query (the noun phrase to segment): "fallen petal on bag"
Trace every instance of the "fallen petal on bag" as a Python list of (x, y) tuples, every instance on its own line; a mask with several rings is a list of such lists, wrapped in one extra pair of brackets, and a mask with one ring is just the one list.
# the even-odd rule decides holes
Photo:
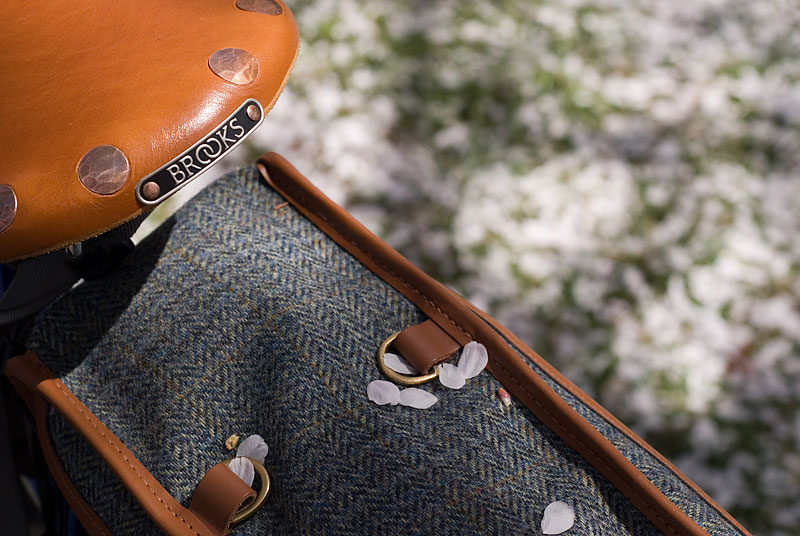
[(486, 348), (481, 344), (475, 341), (473, 341), (465, 345), (458, 363), (458, 368), (466, 379), (471, 378), (476, 376), (485, 369), (488, 363), (488, 354)]
[(393, 383), (383, 380), (373, 380), (368, 386), (368, 395), (369, 399), (379, 405), (391, 404), (392, 405), (397, 405), (400, 400), (400, 392), (398, 387)]
[(252, 486), (253, 480), (254, 482), (255, 471), (254, 467), (250, 459), (243, 457), (237, 457), (232, 460), (228, 466), (228, 468), (243, 480), (248, 486)]
[(268, 447), (263, 438), (259, 435), (251, 435), (240, 444), (237, 450), (237, 457), (247, 457), (252, 458), (264, 463), (265, 458), (268, 451)]
[(438, 398), (434, 395), (421, 389), (415, 388), (408, 388), (401, 391), (399, 400), (401, 405), (421, 409), (427, 409), (438, 401)]
[(569, 505), (560, 501), (555, 501), (546, 507), (541, 524), (543, 534), (560, 534), (568, 530), (574, 525), (575, 517), (574, 509)]
[(414, 375), (418, 373), (404, 358), (398, 355), (390, 353), (385, 353), (384, 358), (385, 364), (392, 370), (401, 374)]
[(446, 363), (438, 366), (439, 374), (439, 379), (442, 385), (451, 389), (461, 389), (465, 384), (466, 378), (459, 368), (449, 363)]

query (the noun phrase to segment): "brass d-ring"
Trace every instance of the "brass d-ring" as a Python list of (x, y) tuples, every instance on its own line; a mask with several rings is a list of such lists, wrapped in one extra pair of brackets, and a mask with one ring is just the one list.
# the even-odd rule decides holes
[[(262, 505), (265, 501), (270, 492), (270, 478), (266, 469), (262, 463), (255, 459), (248, 457), (252, 464), (261, 481), (261, 486), (255, 498), (251, 501), (247, 503), (236, 512), (231, 519), (231, 524), (236, 524), (241, 522), (253, 515)], [(230, 458), (222, 462), (227, 466), (232, 462), (234, 458)]]
[(385, 354), (388, 347), (401, 332), (396, 332), (384, 340), (380, 346), (377, 353), (378, 365), (384, 375), (385, 375), (394, 382), (403, 385), (419, 385), (425, 383), (438, 377), (439, 371), (435, 368), (428, 374), (413, 376), (401, 374), (389, 368), (385, 362)]

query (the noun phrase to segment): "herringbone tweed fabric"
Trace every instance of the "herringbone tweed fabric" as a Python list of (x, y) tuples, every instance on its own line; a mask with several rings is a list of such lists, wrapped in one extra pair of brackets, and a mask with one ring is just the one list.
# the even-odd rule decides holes
[[(387, 335), (424, 319), (423, 313), (320, 232), (292, 207), (274, 208), (284, 201), (259, 179), (253, 168), (226, 176), (202, 193), (144, 242), (111, 277), (74, 288), (41, 316), (28, 344), (32, 350), (114, 432), (177, 500), (188, 505), (195, 485), (210, 467), (229, 456), (222, 444), (231, 433), (264, 435), (270, 449), (265, 464), (273, 477), (274, 491), (262, 510), (234, 530), (238, 534), (538, 534), (544, 506), (558, 499), (576, 507), (575, 535), (643, 535), (659, 533), (613, 486), (518, 402), (504, 409), (494, 396), (499, 383), (485, 371), (457, 392), (432, 384), (425, 387), (441, 399), (429, 410), (377, 406), (367, 401), (366, 384), (382, 377), (373, 360), (377, 346)], [(116, 534), (158, 534), (155, 527), (95, 455), (63, 419), (55, 412), (50, 418), (51, 435), (65, 467), (79, 490)], [(661, 464), (538, 371), (693, 518), (715, 535), (737, 533), (720, 516)]]

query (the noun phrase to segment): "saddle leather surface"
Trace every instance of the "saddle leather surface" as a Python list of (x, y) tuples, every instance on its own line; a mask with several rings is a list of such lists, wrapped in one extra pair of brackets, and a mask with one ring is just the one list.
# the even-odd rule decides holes
[[(0, 129), (3, 133), (0, 148), (0, 184), (13, 188), (17, 210), (9, 208), (13, 202), (4, 189), (5, 222), (10, 213), (14, 218), (0, 234), (0, 263), (48, 251), (91, 237), (137, 216), (145, 207), (136, 199), (135, 188), (139, 180), (165, 165), (208, 134), (250, 98), (256, 98), (266, 111), (271, 107), (283, 87), (297, 53), (299, 41), (295, 20), (284, 4), (270, 0), (271, 9), (260, 12), (238, 8), (235, 0), (95, 2), (82, 0), (67, 2), (0, 2)], [(108, 194), (93, 192), (79, 180), (78, 165), (84, 155), (99, 146), (115, 146), (125, 155), (131, 172), (120, 189)], [(216, 51), (232, 47), (249, 52), (258, 61), (258, 76), (245, 85), (227, 81), (210, 69), (209, 60)], [(243, 2), (245, 8), (260, 2)]]

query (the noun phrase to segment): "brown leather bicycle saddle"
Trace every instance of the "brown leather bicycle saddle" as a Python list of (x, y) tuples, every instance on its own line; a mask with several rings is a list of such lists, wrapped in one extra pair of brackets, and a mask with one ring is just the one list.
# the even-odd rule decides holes
[(175, 192), (217, 161), (256, 127), (284, 87), (298, 50), (299, 40), (294, 18), (284, 4), (276, 0), (200, 0), (169, 2), (150, 0), (111, 2), (30, 0), (5, 2), (0, 7), (0, 132), (0, 262), (32, 256), (90, 238), (131, 219)]

